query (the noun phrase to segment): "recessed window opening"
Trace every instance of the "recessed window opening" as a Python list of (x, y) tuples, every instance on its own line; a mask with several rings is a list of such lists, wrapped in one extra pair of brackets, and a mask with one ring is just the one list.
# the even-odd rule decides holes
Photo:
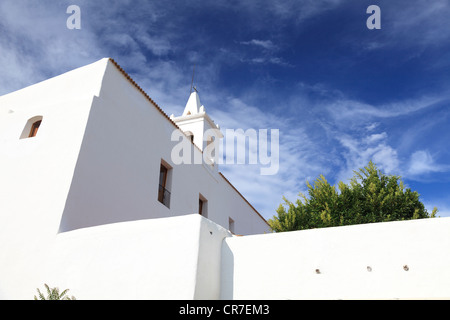
[(208, 202), (205, 197), (203, 197), (200, 193), (199, 198), (199, 206), (198, 213), (206, 218), (208, 217)]
[(20, 139), (22, 139), (36, 137), (37, 135), (42, 122), (43, 117), (41, 116), (36, 116), (34, 117), (29, 119), (26, 124), (24, 128), (20, 137)]
[(34, 122), (32, 125), (30, 132), (29, 137), (35, 137), (37, 134), (39, 128), (41, 124), (42, 120), (41, 120)]
[(229, 231), (231, 231), (234, 235), (235, 231), (235, 222), (230, 216), (229, 219), (229, 229), (228, 227)]
[(170, 200), (171, 194), (169, 190), (170, 189), (171, 173), (171, 168), (166, 162), (162, 161), (160, 167), (159, 183), (158, 196), (158, 201), (165, 205), (166, 207), (170, 208)]
[(194, 140), (194, 134), (190, 131), (185, 132), (186, 135), (190, 140), (192, 143)]

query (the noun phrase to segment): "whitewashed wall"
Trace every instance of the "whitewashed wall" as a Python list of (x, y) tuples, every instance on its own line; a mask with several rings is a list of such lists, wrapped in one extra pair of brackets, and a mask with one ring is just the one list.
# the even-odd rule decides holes
[(5, 242), (0, 248), (0, 299), (32, 299), (37, 292), (36, 288), (44, 289), (44, 283), (64, 289), (70, 289), (69, 294), (81, 300), (116, 299), (320, 299), (450, 299), (450, 275), (449, 238), (450, 218), (443, 218), (374, 224), (250, 236), (233, 236), (222, 227), (196, 214), (175, 217), (117, 223), (80, 229), (58, 234), (33, 234), (35, 238)]
[[(170, 210), (158, 201), (159, 167), (162, 159), (171, 164), (171, 150), (178, 142), (171, 142), (171, 134), (176, 128), (115, 65), (109, 58), (94, 63), (1, 97), (0, 103), (0, 222), (6, 225), (10, 222), (19, 228), (24, 228), (23, 220), (28, 221), (37, 230), (57, 229), (62, 232), (84, 227), (141, 219), (167, 217), (196, 213), (200, 194), (207, 199), (208, 218), (227, 228), (229, 216), (235, 221), (235, 233), (246, 234), (269, 232), (269, 227), (223, 177), (206, 165), (173, 165)], [(37, 136), (30, 139), (19, 139), (28, 120), (36, 116), (42, 116), (43, 120)], [(20, 232), (10, 228), (1, 235), (16, 237)], [(193, 152), (200, 152), (193, 147)]]
[[(177, 217), (118, 223), (76, 230), (56, 235), (38, 250), (32, 251), (37, 246), (31, 241), (24, 241), (19, 245), (15, 244), (15, 251), (27, 251), (27, 259), (10, 261), (10, 265), (15, 267), (7, 271), (4, 267), (5, 261), (1, 259), (0, 270), (0, 299), (17, 299), (32, 300), (38, 289), (45, 293), (44, 283), (62, 289), (69, 289), (68, 295), (74, 295), (78, 300), (124, 299), (220, 299), (220, 251), (223, 238), (231, 235), (227, 230), (196, 214)], [(30, 270), (25, 274), (21, 271), (25, 269)]]
[[(60, 231), (67, 231), (85, 227), (138, 219), (159, 218), (190, 214), (198, 212), (199, 194), (207, 199), (208, 215), (209, 219), (227, 228), (230, 216), (235, 222), (235, 232), (239, 234), (252, 234), (270, 232), (269, 226), (233, 188), (222, 176), (205, 164), (175, 165), (171, 160), (171, 151), (178, 141), (171, 141), (172, 132), (178, 128), (139, 91), (111, 61), (107, 61), (99, 97), (94, 98), (70, 190), (62, 218)], [(162, 159), (172, 167), (170, 189), (171, 194), (170, 209), (158, 201), (159, 172)], [(192, 148), (193, 152), (200, 153), (198, 149)]]
[(220, 251), (223, 238), (230, 235), (225, 229), (196, 214), (177, 217), (127, 222), (77, 230), (58, 235), (48, 255), (43, 262), (46, 266), (37, 283), (47, 283), (57, 285), (61, 288), (70, 288), (70, 292), (78, 299), (202, 299), (218, 299), (220, 294)]
[(221, 299), (443, 299), (450, 299), (450, 218), (429, 219), (359, 225), (271, 234), (228, 238), (223, 241), (222, 260)]
[[(102, 65), (95, 64), (57, 77), (4, 96), (0, 97), (0, 297), (22, 297), (24, 286), (34, 284), (33, 280), (35, 273), (39, 271), (42, 265), (40, 259), (57, 233), (76, 162), (93, 97), (99, 90), (102, 78)], [(43, 116), (43, 121), (36, 137), (28, 139), (19, 139), (28, 120), (36, 116)]]

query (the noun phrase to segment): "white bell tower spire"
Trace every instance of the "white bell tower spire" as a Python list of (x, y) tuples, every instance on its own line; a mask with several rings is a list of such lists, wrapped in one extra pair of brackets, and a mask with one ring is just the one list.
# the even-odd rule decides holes
[[(194, 90), (191, 92), (182, 115), (178, 117), (171, 116), (171, 118), (186, 135), (190, 137), (193, 143), (203, 152), (214, 153), (219, 156), (218, 147), (221, 143), (215, 143), (217, 150), (211, 151), (212, 146), (209, 147), (214, 140), (223, 138), (223, 134), (221, 133), (220, 128), (209, 116), (205, 111), (205, 107), (201, 104), (198, 92), (194, 86)], [(213, 163), (215, 168), (217, 169), (218, 165)]]
[[(195, 88), (193, 92), (191, 92), (191, 93), (182, 115), (183, 116), (192, 115), (200, 113), (200, 110), (202, 107), (199, 96)], [(203, 109), (204, 111), (204, 106)]]

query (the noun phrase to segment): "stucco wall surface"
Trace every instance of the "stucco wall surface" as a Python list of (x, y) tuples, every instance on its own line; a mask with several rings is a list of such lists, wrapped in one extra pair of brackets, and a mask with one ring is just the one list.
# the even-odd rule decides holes
[(44, 237), (38, 241), (31, 239), (14, 242), (14, 249), (5, 245), (0, 246), (0, 299), (32, 299), (38, 287), (44, 291), (44, 283), (62, 289), (70, 288), (69, 294), (81, 300), (116, 299), (318, 299), (450, 299), (449, 218), (441, 218), (373, 224), (249, 236), (233, 236), (224, 228), (197, 214), (117, 223), (80, 229)]
[(429, 219), (370, 224), (270, 234), (228, 238), (223, 241), (222, 259), (221, 299), (446, 299), (450, 298), (450, 218)]
[[(78, 300), (129, 299), (220, 299), (220, 251), (223, 238), (231, 235), (228, 231), (197, 214), (176, 217), (125, 222), (86, 228), (58, 234), (45, 248), (34, 253), (29, 248), (34, 247), (31, 242), (24, 241), (16, 250), (28, 252), (27, 261), (2, 261), (0, 267), (10, 264), (15, 268), (10, 268), (8, 273), (0, 272), (0, 299), (20, 299), (31, 300), (37, 293), (37, 287), (45, 293), (44, 283), (62, 289), (69, 289), (68, 294), (75, 296)], [(20, 270), (24, 267), (19, 263), (27, 263), (31, 271), (25, 279), (21, 273), (13, 270)]]
[[(270, 231), (269, 226), (227, 181), (222, 176), (205, 164), (174, 164), (172, 160), (172, 149), (180, 142), (171, 140), (172, 132), (178, 128), (134, 85), (124, 75), (110, 60), (106, 65), (99, 95), (93, 98), (87, 123), (72, 179), (59, 230), (66, 231), (105, 224), (153, 218), (160, 218), (190, 214), (198, 212), (200, 193), (207, 201), (207, 218), (227, 228), (231, 217), (235, 222), (235, 234), (256, 234)], [(160, 167), (162, 160), (171, 167), (167, 188), (170, 193), (170, 205), (166, 206), (158, 201)], [(195, 148), (191, 149), (201, 158), (200, 151)]]

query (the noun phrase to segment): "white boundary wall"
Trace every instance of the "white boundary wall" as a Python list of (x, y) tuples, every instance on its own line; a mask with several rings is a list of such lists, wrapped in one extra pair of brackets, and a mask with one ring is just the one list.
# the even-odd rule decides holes
[(118, 299), (220, 299), (220, 252), (223, 238), (232, 235), (227, 230), (197, 214), (175, 217), (118, 223), (81, 229), (56, 235), (37, 251), (33, 243), (25, 240), (11, 252), (4, 246), (0, 246), (0, 256), (8, 256), (8, 260), (1, 259), (0, 268), (0, 299), (18, 299), (31, 300), (37, 293), (37, 287), (45, 294), (44, 284), (62, 289), (69, 289), (68, 296), (72, 295), (81, 300)]
[(3, 242), (0, 246), (0, 299), (31, 299), (44, 284), (62, 289), (70, 289), (69, 293), (80, 300), (115, 299), (310, 299), (450, 299), (450, 218), (441, 218), (394, 222), (247, 236), (234, 236), (224, 228), (197, 214), (182, 216), (117, 223), (81, 229), (44, 237), (37, 242), (26, 239), (13, 243)]
[[(450, 218), (427, 219), (370, 224), (240, 237), (226, 238), (223, 245), (222, 259), (221, 299), (450, 299)], [(403, 270), (406, 265), (409, 271)]]

